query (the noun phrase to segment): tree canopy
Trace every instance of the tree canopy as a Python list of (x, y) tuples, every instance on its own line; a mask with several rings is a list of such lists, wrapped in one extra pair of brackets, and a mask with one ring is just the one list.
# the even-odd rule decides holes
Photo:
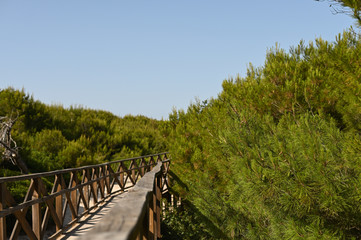
[(264, 66), (257, 68), (249, 67), (247, 76), (223, 81), (223, 90), (218, 97), (207, 102), (197, 102), (188, 107), (188, 111), (174, 111), (170, 116), (169, 125), (171, 129), (170, 148), (173, 160), (172, 169), (178, 177), (173, 189), (180, 194), (194, 216), (190, 217), (193, 225), (204, 226), (197, 237), (192, 236), (187, 239), (243, 239), (357, 239), (361, 237), (361, 187), (361, 97), (361, 38), (352, 29), (337, 36), (334, 42), (318, 39), (306, 46), (303, 42), (287, 51), (276, 47), (268, 52)]
[[(159, 121), (142, 116), (126, 116), (122, 118), (116, 116), (109, 112), (98, 110), (93, 110), (80, 107), (71, 107), (67, 109), (59, 105), (47, 105), (35, 100), (23, 90), (16, 90), (12, 88), (0, 89), (0, 115), (5, 119), (18, 116), (11, 127), (11, 144), (16, 143), (16, 151), (27, 166), (30, 172), (37, 172), (76, 167), (90, 164), (94, 164), (121, 158), (131, 157), (165, 151), (165, 145), (162, 131), (163, 121)], [(10, 166), (7, 161), (3, 161), (1, 175), (5, 176), (9, 174), (17, 174), (18, 168)]]

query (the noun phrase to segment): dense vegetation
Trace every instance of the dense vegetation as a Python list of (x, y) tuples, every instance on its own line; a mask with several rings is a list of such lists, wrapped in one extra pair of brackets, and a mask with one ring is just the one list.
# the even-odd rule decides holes
[[(287, 51), (275, 47), (268, 52), (263, 67), (256, 68), (250, 65), (247, 76), (223, 81), (223, 90), (215, 99), (191, 104), (187, 111), (175, 110), (170, 114), (168, 121), (158, 121), (141, 116), (128, 116), (120, 118), (108, 112), (92, 110), (79, 107), (46, 106), (24, 92), (10, 88), (0, 90), (0, 116), (18, 117), (12, 132), (14, 139), (20, 147), (20, 154), (32, 173), (98, 163), (126, 157), (142, 155), (169, 150), (172, 156), (172, 191), (183, 198), (183, 205), (166, 214), (163, 229), (164, 239), (361, 239), (361, 37), (352, 29), (338, 35), (334, 43), (318, 39), (307, 45), (303, 42)], [(349, 13), (360, 23), (360, 10), (359, 1), (335, 1), (330, 2), (341, 3), (341, 7), (355, 9)], [(1, 175), (6, 176), (20, 173), (8, 162), (4, 160), (1, 164)]]
[[(49, 106), (37, 101), (23, 91), (8, 88), (0, 90), (0, 116), (5, 116), (17, 119), (11, 133), (14, 140), (20, 148), (20, 156), (31, 172), (39, 172), (95, 164), (118, 159), (155, 153), (165, 151), (164, 130), (164, 122), (141, 116), (127, 116), (120, 118), (106, 111), (92, 110), (80, 107), (71, 107), (67, 110), (61, 106)], [(1, 176), (19, 174), (18, 168), (7, 161), (1, 161)]]
[[(361, 37), (351, 29), (337, 36), (335, 43), (318, 39), (306, 46), (303, 42), (288, 52), (276, 47), (268, 52), (264, 66), (257, 68), (250, 66), (246, 77), (224, 80), (222, 91), (217, 98), (192, 104), (186, 112), (182, 110), (171, 113), (168, 121), (158, 121), (141, 116), (128, 116), (120, 118), (108, 112), (75, 107), (49, 106), (35, 100), (25, 92), (9, 88), (0, 90), (0, 116), (18, 117), (11, 134), (20, 148), (20, 155), (31, 171), (36, 172), (93, 164), (116, 159), (170, 150), (172, 154), (173, 191), (184, 199), (182, 209), (175, 209), (175, 214), (167, 214), (164, 227), (164, 236), (168, 239), (351, 239), (361, 238), (361, 81)], [(18, 169), (4, 160), (1, 164), (1, 176), (19, 174)]]
[[(329, 42), (319, 39), (307, 46), (302, 42), (288, 52), (276, 47), (268, 52), (264, 66), (256, 69), (250, 66), (246, 77), (224, 80), (223, 90), (218, 97), (208, 102), (196, 102), (189, 107), (187, 112), (175, 111), (170, 115), (169, 126), (172, 130), (170, 150), (173, 157), (173, 172), (179, 177), (174, 188), (185, 199), (191, 216), (178, 220), (188, 223), (183, 225), (183, 233), (188, 231), (192, 236), (183, 235), (183, 239), (209, 239), (211, 235), (215, 239), (231, 238), (236, 239), (361, 239), (361, 49), (361, 37), (351, 29), (338, 36), (335, 42)], [(205, 226), (195, 237), (194, 225)], [(168, 222), (178, 222), (173, 217)]]

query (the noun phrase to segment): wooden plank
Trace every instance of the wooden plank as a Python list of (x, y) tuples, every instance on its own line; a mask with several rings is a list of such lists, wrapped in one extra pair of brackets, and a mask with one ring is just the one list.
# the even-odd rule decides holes
[[(70, 200), (72, 207), (73, 205), (74, 210), (74, 214), (72, 214), (72, 220), (76, 219), (78, 215), (77, 198), (77, 190), (75, 190), (71, 192), (70, 197), (71, 200)], [(76, 172), (71, 172), (71, 176), (70, 183), (69, 182), (70, 187), (68, 188), (72, 188), (76, 187), (77, 183), (77, 181)]]
[(155, 163), (154, 160), (153, 156), (150, 157), (149, 165), (150, 165), (149, 170), (150, 172), (153, 168), (153, 164)]
[(99, 169), (97, 179), (101, 179), (99, 181), (99, 187), (101, 195), (102, 200), (105, 196), (104, 192), (105, 188), (104, 177), (103, 179), (104, 175), (104, 168), (102, 167), (97, 168)]
[[(50, 216), (53, 218), (58, 230), (62, 228), (64, 213), (62, 210), (62, 195), (66, 194), (65, 207), (68, 203), (71, 212), (73, 220), (78, 218), (78, 208), (82, 200), (86, 209), (90, 207), (85, 203), (89, 202), (92, 193), (94, 198), (94, 202), (98, 202), (97, 197), (99, 189), (103, 199), (105, 196), (105, 189), (107, 189), (107, 195), (111, 194), (112, 188), (116, 181), (124, 190), (126, 179), (130, 179), (134, 185), (140, 176), (144, 176), (148, 169), (146, 168), (153, 168), (154, 157), (163, 162), (164, 177), (167, 173), (169, 168), (169, 161), (165, 154), (148, 155), (150, 159), (148, 165), (145, 157), (141, 157), (128, 159), (131, 163), (128, 169), (126, 178), (124, 181), (124, 160), (118, 161), (114, 161), (119, 163), (119, 171), (115, 174), (109, 164), (100, 164), (93, 168), (93, 173), (94, 179), (90, 179), (84, 172), (89, 172), (89, 168), (77, 168), (77, 170), (82, 169), (83, 173), (81, 184), (78, 183), (76, 171), (71, 172), (71, 180), (66, 188), (64, 179), (56, 181), (54, 181), (53, 189), (49, 195), (39, 176), (50, 176), (49, 173), (37, 175), (39, 177), (33, 181), (38, 183), (35, 189), (29, 188), (27, 192), (32, 191), (32, 200), (28, 199), (21, 204), (16, 204), (10, 205), (6, 202), (10, 202), (11, 194), (5, 202), (11, 208), (3, 209), (1, 217), (8, 214), (13, 213), (18, 219), (13, 231), (15, 237), (22, 227), (31, 239), (40, 238), (46, 227)], [(30, 206), (32, 207), (33, 217), (33, 232), (29, 224), (25, 218), (25, 214)], [(157, 184), (161, 198), (162, 187), (168, 186), (167, 179), (158, 179)], [(158, 204), (159, 212), (156, 212), (157, 223), (159, 227), (157, 235), (161, 236), (160, 233), (160, 197), (156, 204)], [(46, 211), (43, 217), (41, 216), (40, 207), (43, 201), (47, 206)], [(3, 180), (0, 177), (0, 183), (4, 183), (18, 178)], [(70, 171), (53, 171), (60, 173), (66, 173)], [(146, 217), (149, 221), (150, 216)], [(91, 193), (88, 193), (90, 187)], [(30, 227), (28, 230), (26, 224)], [(98, 172), (95, 171), (98, 167)], [(88, 182), (90, 186), (86, 185)]]
[[(2, 217), (1, 219), (0, 217), (0, 240), (5, 240), (7, 239), (6, 230), (6, 217)], [(5, 202), (5, 198), (4, 194), (5, 194), (3, 189), (6, 188), (6, 183), (0, 183), (0, 211), (4, 210), (6, 205)]]
[[(55, 197), (55, 208), (56, 214), (58, 218), (60, 223), (60, 227), (56, 226), (56, 231), (58, 231), (62, 228), (63, 222), (63, 211), (62, 213), (63, 207), (63, 195), (58, 195), (60, 196)], [(61, 175), (56, 175), (55, 183), (54, 185), (56, 189), (56, 192), (58, 192), (62, 190), (61, 183)]]
[[(40, 203), (35, 203), (37, 204), (32, 205), (32, 227), (33, 231), (38, 239), (41, 239), (41, 224), (42, 220), (41, 213)], [(41, 198), (41, 196), (39, 190), (38, 183), (40, 178), (35, 178), (34, 181), (35, 191), (33, 192), (32, 199), (37, 199)]]
[[(72, 202), (71, 197), (69, 192), (66, 192), (65, 195), (66, 198), (63, 210), (63, 219), (64, 219), (66, 207), (68, 205), (72, 215), (72, 219), (75, 219), (77, 216), (77, 214), (74, 206)], [(66, 188), (65, 182), (63, 176), (61, 176), (61, 184), (63, 189), (67, 189)], [(69, 184), (73, 183), (72, 182), (71, 180)]]
[[(89, 205), (88, 192), (89, 187), (87, 184), (86, 186), (80, 187), (79, 190), (80, 197), (79, 200), (80, 202), (80, 198), (83, 202), (84, 207), (84, 211), (85, 211), (89, 209)], [(83, 176), (82, 177), (81, 183), (83, 184), (88, 182), (87, 174), (86, 170), (82, 172)]]
[(83, 187), (83, 191), (86, 202), (86, 204), (89, 210), (90, 193), (89, 190), (90, 192), (90, 187), (87, 183), (89, 182), (90, 178), (89, 169), (87, 169), (83, 171), (83, 179), (84, 177), (83, 183), (87, 184), (87, 185)]
[(156, 198), (155, 185), (154, 183), (154, 188), (152, 194), (152, 198), (150, 202), (149, 215), (149, 239), (153, 239), (155, 240), (157, 239), (156, 230), (157, 232), (156, 225), (156, 219), (155, 215), (156, 203)]
[[(158, 164), (154, 171), (146, 173), (137, 183), (135, 187), (121, 198), (113, 208), (111, 212), (104, 216), (103, 220), (97, 224), (94, 228), (85, 235), (81, 237), (82, 240), (93, 239), (135, 239), (139, 236), (141, 240), (144, 236), (149, 237), (148, 230), (150, 226), (144, 227), (147, 225), (147, 219), (150, 220), (150, 214), (148, 214), (150, 202), (153, 196), (152, 192), (155, 192), (155, 177), (156, 173), (161, 173), (161, 164)], [(155, 199), (154, 203), (156, 203), (156, 194), (154, 194)], [(157, 235), (155, 235), (155, 239), (157, 239)], [(156, 230), (156, 228), (152, 231)]]
[(85, 169), (90, 169), (95, 167), (104, 166), (110, 163), (112, 164), (117, 163), (125, 162), (140, 159), (144, 157), (144, 158), (153, 157), (161, 155), (168, 154), (167, 152), (165, 153), (161, 153), (143, 156), (138, 157), (119, 160), (114, 161), (96, 165), (82, 166), (84, 167), (66, 169), (47, 172), (43, 173), (39, 173), (23, 175), (6, 177), (0, 177), (0, 183), (7, 182), (11, 182), (23, 180), (29, 180), (40, 177), (45, 177), (54, 176), (58, 174), (64, 174), (69, 173), (75, 171), (81, 171)]
[(124, 176), (125, 167), (123, 163), (124, 162), (121, 162), (119, 167), (118, 172), (120, 172), (119, 177), (121, 188), (124, 192), (125, 185)]
[(110, 195), (111, 194), (110, 179), (110, 172), (111, 166), (109, 165), (111, 164), (105, 166), (105, 174), (106, 178), (105, 179), (105, 183), (107, 190), (107, 195)]
[[(110, 174), (114, 175), (113, 176), (113, 182), (117, 182), (120, 188), (123, 190), (123, 186), (118, 177), (116, 173), (115, 174), (112, 168), (109, 168)], [(114, 185), (113, 183), (112, 185), (111, 190), (111, 192)]]
[(161, 220), (160, 216), (161, 208), (161, 174), (159, 174), (156, 178), (156, 210), (157, 228), (157, 237), (160, 238), (161, 238)]
[[(21, 226), (18, 220), (17, 219), (15, 223), (10, 238), (9, 236), (9, 240), (17, 239), (21, 229)], [(23, 203), (25, 203), (32, 198), (32, 196), (34, 189), (34, 181), (32, 181), (31, 180), (30, 185), (24, 199)], [(29, 207), (24, 207), (22, 211), (22, 212), (25, 217), (27, 212), (29, 208)]]
[[(21, 226), (27, 235), (31, 240), (36, 240), (37, 238), (28, 222), (25, 217), (22, 210), (17, 210), (19, 211), (14, 212), (15, 217), (17, 218)], [(16, 205), (16, 203), (10, 192), (7, 190), (6, 185), (2, 188), (5, 199), (6, 205), (10, 207)]]
[(132, 160), (131, 164), (129, 168), (129, 169), (131, 172), (130, 178), (132, 183), (133, 183), (134, 186), (136, 184), (135, 173), (135, 168), (133, 168), (133, 165), (135, 165), (135, 160)]
[(145, 168), (144, 160), (145, 162), (144, 158), (143, 158), (140, 163), (140, 169), (141, 167), (140, 172), (140, 176), (143, 177), (145, 173), (145, 171), (144, 166)]
[[(95, 182), (94, 182), (89, 186), (91, 186), (91, 190), (93, 197), (94, 204), (95, 206), (97, 202), (98, 204), (98, 185), (96, 180)], [(91, 180), (95, 180), (97, 179), (96, 170), (94, 167), (92, 170), (92, 175)]]
[[(47, 227), (47, 225), (50, 215), (51, 215), (56, 225), (57, 229), (61, 229), (62, 227), (62, 223), (58, 217), (57, 213), (53, 204), (54, 204), (54, 198), (49, 199), (45, 200), (45, 202), (47, 206), (43, 219), (42, 225), (41, 227), (42, 231), (42, 235), (40, 239), (44, 238), (43, 237), (43, 235)], [(39, 177), (38, 182), (38, 188), (39, 194), (41, 194), (43, 196), (48, 196), (48, 194), (43, 183), (41, 179)], [(52, 194), (56, 189), (53, 185)]]

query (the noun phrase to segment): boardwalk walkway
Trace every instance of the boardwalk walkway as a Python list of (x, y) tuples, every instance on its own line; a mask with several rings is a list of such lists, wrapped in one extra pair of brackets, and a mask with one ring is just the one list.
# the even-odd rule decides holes
[(109, 198), (97, 208), (92, 211), (86, 216), (81, 219), (80, 220), (74, 227), (70, 229), (58, 238), (58, 239), (65, 240), (74, 240), (78, 239), (83, 235), (92, 229), (97, 223), (101, 221), (103, 217), (111, 211), (112, 207), (116, 205), (119, 201), (127, 192), (121, 192)]
[[(170, 161), (165, 153), (160, 153), (139, 157), (119, 160), (101, 164), (34, 174), (5, 177), (0, 178), (0, 240), (11, 239), (32, 239), (36, 240), (45, 239), (100, 239), (119, 238), (120, 233), (124, 239), (134, 239), (138, 237), (150, 239), (154, 239), (161, 236), (160, 231), (160, 216), (162, 195), (168, 192), (168, 173)], [(23, 200), (16, 201), (11, 187), (15, 184), (21, 184), (29, 186)], [(5, 224), (15, 217), (16, 221), (10, 225)]]

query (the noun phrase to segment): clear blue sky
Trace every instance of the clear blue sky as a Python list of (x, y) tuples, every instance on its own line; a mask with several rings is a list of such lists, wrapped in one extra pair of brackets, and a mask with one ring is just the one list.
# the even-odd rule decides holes
[(107, 110), (119, 116), (128, 114), (167, 119), (173, 107), (184, 110), (196, 98), (203, 100), (215, 96), (222, 91), (221, 85), (223, 80), (236, 75), (244, 76), (249, 62), (259, 67), (264, 63), (266, 51), (278, 42), (284, 50), (298, 44), (302, 38), (307, 43), (318, 37), (333, 41), (336, 35), (351, 26), (355, 22), (347, 15), (333, 15), (327, 2), (320, 3), (312, 0), (256, 0), (252, 1), (230, 0), (180, 0), (176, 1), (164, 0), (57, 0), (0, 0), (0, 89), (10, 86), (19, 89), (23, 88), (36, 99), (48, 104), (61, 104), (65, 107), (72, 105), (81, 105), (89, 108)]

